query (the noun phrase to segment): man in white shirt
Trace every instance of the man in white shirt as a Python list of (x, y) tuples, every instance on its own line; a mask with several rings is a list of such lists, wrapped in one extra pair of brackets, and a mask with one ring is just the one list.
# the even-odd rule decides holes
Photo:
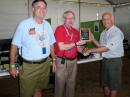
[(92, 53), (96, 53), (98, 52), (102, 53), (103, 60), (102, 61), (101, 78), (101, 84), (103, 88), (104, 92), (104, 97), (117, 97), (118, 95), (119, 90), (121, 86), (121, 80), (122, 62), (121, 57), (124, 56), (123, 42), (124, 36), (120, 29), (114, 25), (113, 19), (113, 15), (111, 13), (107, 12), (102, 15), (103, 26), (104, 25), (106, 29), (101, 33), (100, 39), (100, 43), (94, 38), (93, 34), (91, 34), (91, 38), (93, 42), (94, 42), (97, 47), (98, 48), (86, 49), (84, 51), (85, 55)]
[(20, 97), (42, 97), (42, 89), (47, 88), (49, 80), (50, 68), (50, 59), (48, 58), (51, 53), (52, 61), (52, 65), (53, 69), (55, 69), (56, 61), (55, 57), (54, 48), (55, 39), (53, 31), (50, 25), (45, 19), (46, 14), (47, 10), (47, 2), (44, 0), (33, 0), (32, 3), (32, 16), (20, 22), (13, 37), (10, 53), (10, 73), (14, 78), (18, 76), (17, 69), (15, 62), (17, 50), (18, 47), (19, 49), (19, 54), (22, 58), (22, 65), (19, 69), (19, 79), (20, 93)]

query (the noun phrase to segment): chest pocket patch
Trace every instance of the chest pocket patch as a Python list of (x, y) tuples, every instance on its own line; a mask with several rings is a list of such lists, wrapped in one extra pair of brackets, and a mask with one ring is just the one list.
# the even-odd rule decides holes
[(35, 35), (36, 34), (35, 29), (36, 28), (30, 28), (28, 33), (30, 34), (28, 35)]

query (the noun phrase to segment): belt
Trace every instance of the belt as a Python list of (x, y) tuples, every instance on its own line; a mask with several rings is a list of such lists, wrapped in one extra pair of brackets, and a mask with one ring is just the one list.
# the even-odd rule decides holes
[(68, 58), (64, 56), (62, 57), (56, 56), (59, 58), (65, 58), (67, 60), (74, 60), (78, 57), (71, 58)]
[(46, 57), (45, 59), (37, 60), (33, 61), (32, 59), (32, 61), (24, 59), (23, 58), (23, 62), (31, 64), (39, 64), (44, 63), (47, 59)]

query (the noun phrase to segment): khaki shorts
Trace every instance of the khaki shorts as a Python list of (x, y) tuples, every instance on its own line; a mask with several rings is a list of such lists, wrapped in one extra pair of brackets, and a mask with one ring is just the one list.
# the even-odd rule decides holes
[(47, 61), (43, 63), (39, 64), (30, 64), (23, 62), (23, 66), (19, 69), (21, 69), (20, 74), (20, 97), (32, 97), (34, 90), (37, 88), (43, 89), (47, 87), (48, 85), (49, 80), (50, 66), (50, 59), (47, 59)]
[(122, 82), (121, 78), (122, 72), (121, 74), (122, 70), (122, 62), (121, 58), (113, 58), (109, 59), (103, 59), (102, 63), (101, 76), (101, 85), (102, 87), (107, 86), (112, 90), (117, 90), (121, 88), (121, 80)]

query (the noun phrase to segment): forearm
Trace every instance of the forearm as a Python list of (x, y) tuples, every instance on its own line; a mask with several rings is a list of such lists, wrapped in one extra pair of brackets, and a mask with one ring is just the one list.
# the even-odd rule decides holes
[(75, 43), (63, 44), (65, 43), (59, 43), (58, 45), (61, 51), (62, 50), (67, 50), (72, 48), (75, 47)]
[(94, 38), (93, 42), (97, 47), (101, 47), (100, 43), (95, 39)]
[(95, 48), (89, 49), (89, 52), (92, 53), (100, 53), (108, 51), (109, 49), (105, 47), (98, 47), (100, 48)]
[(77, 46), (77, 48), (78, 52), (82, 53), (84, 48), (86, 47), (84, 46)]
[(51, 56), (53, 60), (57, 59), (55, 57), (55, 52), (54, 45), (51, 45), (51, 50), (50, 48), (51, 52)]
[(13, 45), (11, 45), (10, 54), (10, 64), (15, 64), (15, 60), (17, 51), (17, 46)]

